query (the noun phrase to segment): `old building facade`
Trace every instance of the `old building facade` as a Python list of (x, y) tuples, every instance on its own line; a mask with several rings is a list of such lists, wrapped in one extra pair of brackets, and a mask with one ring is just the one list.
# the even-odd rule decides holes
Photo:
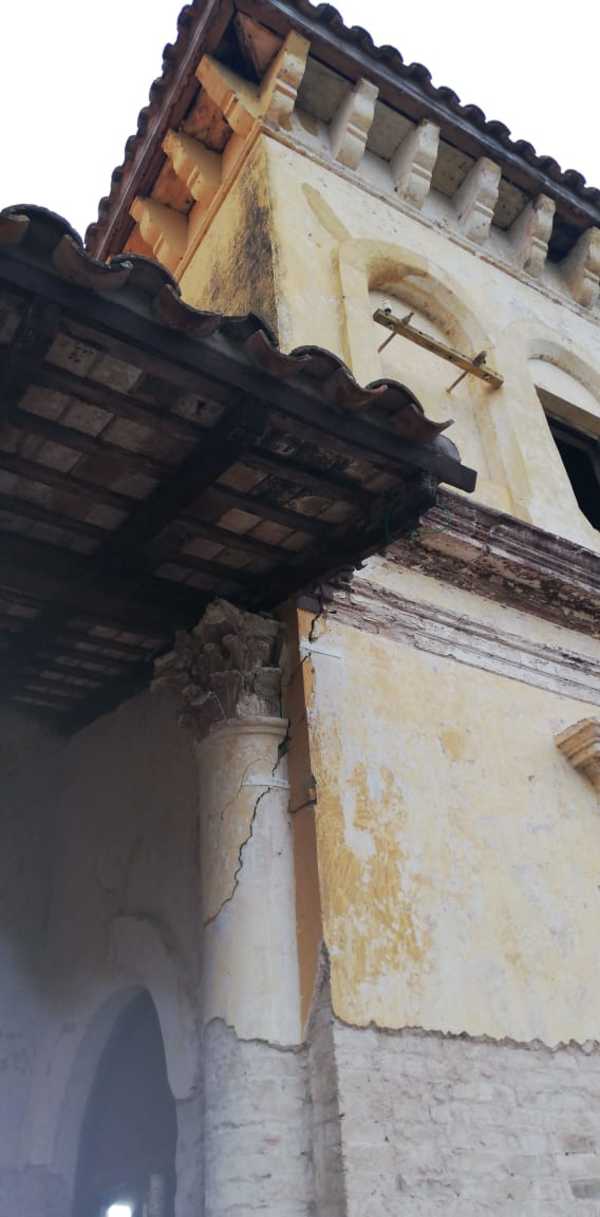
[[(215, 369), (223, 317), (259, 314), (264, 341), (253, 357), (293, 395), (299, 369), (325, 405), (341, 409), (335, 461), (311, 474), (305, 450), (280, 447), (240, 464), (189, 553), (206, 576), (228, 559), (225, 537), (298, 557), (297, 513), (338, 526), (348, 518), (326, 499), (323, 477), (344, 501), (368, 493), (379, 505), (377, 544), (320, 541), (329, 556), (284, 596), (277, 569), (256, 566), (257, 577), (274, 588), (270, 609), (219, 584), (192, 629), (155, 643), (153, 681), (74, 732), (57, 732), (47, 674), (25, 683), (3, 709), (4, 806), (1, 1217), (99, 1217), (121, 1202), (137, 1217), (276, 1217), (426, 1217), (442, 1213), (593, 1217), (600, 1203), (600, 992), (596, 918), (600, 900), (600, 494), (600, 195), (429, 80), (427, 73), (303, 0), (207, 0), (185, 10), (177, 43), (86, 246), (115, 276), (139, 254), (171, 272), (187, 305), (213, 320)], [(384, 443), (367, 478), (347, 448), (364, 416), (432, 457), (436, 486), (427, 500), (423, 477), (399, 528)], [(25, 458), (58, 472), (39, 444), (67, 444), (70, 422), (55, 401), (33, 449), (2, 439), (4, 526), (11, 531)], [(135, 626), (95, 634), (114, 664), (135, 638)], [(259, 497), (291, 474), (276, 465), (291, 453), (297, 482), (269, 513)], [(81, 333), (62, 363), (72, 377), (88, 351)], [(162, 546), (154, 537), (167, 582), (186, 564)], [(464, 465), (440, 466), (456, 454), (440, 434), (447, 420)], [(95, 480), (117, 497), (125, 486), (103, 468)], [(7, 217), (5, 243), (17, 247), (15, 215)], [(13, 605), (2, 618), (9, 639), (17, 612)], [(43, 499), (55, 528), (57, 502)], [(79, 524), (102, 524), (88, 509)]]

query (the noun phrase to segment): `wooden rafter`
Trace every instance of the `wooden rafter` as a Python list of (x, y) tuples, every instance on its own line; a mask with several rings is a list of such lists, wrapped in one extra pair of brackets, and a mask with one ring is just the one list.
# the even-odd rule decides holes
[(60, 220), (31, 219), (41, 229), (30, 258), (22, 218), (6, 253), (1, 242), (11, 218), (0, 227), (0, 303), (5, 290), (10, 325), (17, 318), (15, 346), (0, 345), (0, 510), (7, 523), (0, 537), (0, 593), (5, 697), (72, 725), (89, 721), (146, 683), (154, 655), (170, 645), (174, 629), (191, 627), (214, 596), (225, 595), (254, 609), (269, 608), (341, 564), (350, 565), (407, 529), (432, 500), (439, 478), (468, 490), (474, 479), (412, 397), (400, 385), (363, 390), (334, 355), (314, 349), (289, 356), (277, 351), (257, 317), (228, 319), (187, 310), (157, 267), (128, 258), (110, 269), (91, 262), (61, 232)]

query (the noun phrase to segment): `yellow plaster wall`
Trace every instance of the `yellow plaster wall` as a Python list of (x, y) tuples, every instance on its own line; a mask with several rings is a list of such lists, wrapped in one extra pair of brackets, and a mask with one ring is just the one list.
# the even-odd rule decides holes
[(180, 287), (185, 301), (197, 308), (233, 315), (243, 315), (252, 311), (261, 317), (271, 329), (276, 330), (277, 318), (273, 272), (273, 226), (264, 139), (259, 139), (244, 163), (238, 176), (232, 179), (231, 187), (181, 278)]
[[(594, 707), (336, 623), (333, 617), (321, 620), (308, 683), (311, 757), (318, 793), (316, 821), (325, 940), (331, 959), (333, 1004), (337, 1014), (352, 1024), (409, 1027), (549, 1043), (600, 1038), (600, 982), (597, 926), (600, 907), (600, 818), (596, 793), (557, 753), (553, 735), (562, 727), (597, 711)], [(466, 611), (473, 611), (472, 598), (455, 590)], [(568, 631), (555, 630), (566, 646), (574, 642)], [(444, 595), (441, 584), (428, 598)], [(310, 616), (302, 622), (308, 636)]]
[[(273, 139), (265, 140), (274, 229), (276, 294), (280, 343), (286, 349), (313, 342), (342, 354), (362, 383), (390, 374), (416, 387), (426, 411), (434, 418), (455, 418), (450, 435), (480, 473), (476, 499), (598, 550), (600, 539), (579, 510), (536, 393), (528, 362), (540, 357), (565, 369), (600, 402), (599, 323), (542, 292), (534, 282), (495, 266), (483, 250), (454, 241), (446, 231), (398, 209), (343, 176)], [(372, 322), (372, 313), (383, 291), (404, 313), (413, 305), (431, 314), (453, 343), (471, 355), (486, 348), (489, 362), (504, 376), (504, 387), (495, 393), (470, 378), (450, 397), (445, 390), (453, 379), (453, 368), (398, 337), (381, 359), (376, 349), (387, 333)], [(369, 287), (377, 294), (369, 300)]]
[[(301, 613), (301, 630), (318, 648), (291, 672), (286, 709), (294, 726), (290, 756), (302, 1013), (309, 1009), (321, 931), (330, 953), (334, 1007), (338, 1016), (360, 1025), (411, 1026), (545, 1043), (600, 1038), (600, 979), (597, 968), (597, 916), (600, 898), (600, 820), (595, 793), (556, 751), (554, 734), (597, 710), (595, 706), (321, 618), (317, 627)], [(283, 350), (314, 343), (340, 353), (362, 382), (393, 375), (415, 388), (429, 416), (457, 420), (450, 434), (479, 475), (478, 499), (597, 550), (600, 538), (580, 512), (547, 425), (531, 374), (541, 358), (578, 382), (579, 425), (600, 414), (600, 364), (597, 323), (460, 242), (273, 138), (262, 134), (181, 281), (189, 303), (230, 312), (258, 311), (277, 329)], [(409, 598), (428, 600), (530, 639), (598, 658), (598, 643), (378, 561), (369, 565), (369, 577)], [(380, 358), (376, 348), (386, 335), (372, 323), (373, 308), (387, 299), (404, 311), (415, 307), (426, 324), (470, 355), (484, 348), (506, 382), (496, 394), (469, 380), (449, 398), (453, 369), (398, 338)], [(313, 835), (312, 776), (317, 795)]]

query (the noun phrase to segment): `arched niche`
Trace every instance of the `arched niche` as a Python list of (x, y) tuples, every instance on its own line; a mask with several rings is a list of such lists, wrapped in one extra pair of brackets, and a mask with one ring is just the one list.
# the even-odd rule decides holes
[(97, 1063), (79, 1133), (72, 1217), (104, 1217), (112, 1205), (120, 1205), (134, 1217), (145, 1217), (150, 1210), (154, 1217), (174, 1217), (177, 1116), (175, 1102), (168, 1082), (164, 1046), (156, 1008), (146, 989), (133, 994), (121, 1010)]
[(32, 1166), (47, 1166), (64, 1181), (68, 1194), (72, 1194), (80, 1133), (101, 1056), (124, 1009), (144, 990), (151, 996), (160, 1026), (170, 1090), (182, 1110), (196, 1095), (200, 1063), (200, 1044), (195, 1008), (182, 962), (162, 927), (146, 917), (117, 916), (110, 925), (109, 941), (112, 966), (110, 975), (86, 986), (83, 992), (53, 998), (53, 1015), (37, 1057), (30, 1099), (29, 1117), (23, 1137), (22, 1156)]
[(493, 345), (478, 316), (476, 308), (466, 301), (463, 290), (453, 283), (445, 271), (432, 264), (430, 260), (396, 244), (365, 240), (348, 240), (340, 246), (339, 261), (344, 311), (346, 356), (356, 378), (364, 385), (381, 378), (398, 379), (414, 392), (429, 417), (437, 421), (455, 420), (449, 436), (458, 446), (464, 461), (476, 469), (483, 483), (490, 479), (490, 471), (480, 426), (480, 413), (485, 410), (489, 390), (473, 377), (467, 378), (449, 395), (448, 388), (460, 373), (452, 364), (403, 337), (397, 337), (382, 351), (377, 350), (390, 334), (372, 319), (376, 309), (389, 307), (396, 316), (413, 313), (410, 324), (471, 357), (483, 350), (487, 350), (489, 362), (494, 363)]

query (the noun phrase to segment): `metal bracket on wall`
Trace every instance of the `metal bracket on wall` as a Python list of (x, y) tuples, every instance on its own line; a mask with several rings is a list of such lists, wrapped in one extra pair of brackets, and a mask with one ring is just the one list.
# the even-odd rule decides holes
[(486, 366), (487, 353), (483, 350), (473, 358), (466, 356), (411, 325), (412, 311), (402, 318), (395, 317), (391, 309), (377, 309), (373, 315), (374, 321), (392, 332), (378, 348), (378, 353), (382, 352), (396, 336), (402, 336), (461, 369), (461, 374), (449, 387), (447, 391), (451, 392), (466, 376), (472, 375), (482, 380), (495, 390), (502, 386), (503, 378), (498, 372)]

